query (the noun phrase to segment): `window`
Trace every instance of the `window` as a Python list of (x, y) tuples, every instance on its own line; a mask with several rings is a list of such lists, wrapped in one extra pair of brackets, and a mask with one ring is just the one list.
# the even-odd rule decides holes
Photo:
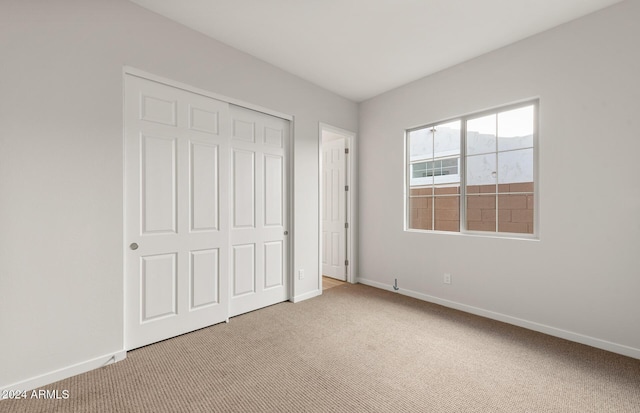
[(436, 231), (472, 232), (519, 234), (534, 234), (535, 201), (535, 148), (536, 134), (535, 125), (537, 101), (466, 116), (450, 121), (425, 126), (407, 131), (407, 220), (408, 229)]
[(452, 174), (457, 175), (458, 173), (458, 167), (459, 159), (457, 156), (456, 158), (440, 159), (434, 161), (418, 162), (412, 164), (412, 178), (418, 178), (434, 176), (439, 176)]

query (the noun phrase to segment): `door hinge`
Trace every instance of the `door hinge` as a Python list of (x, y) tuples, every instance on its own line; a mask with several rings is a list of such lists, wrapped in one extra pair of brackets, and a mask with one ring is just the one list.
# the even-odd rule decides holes
[(349, 148), (345, 148), (345, 154), (349, 154)]
[(348, 229), (349, 227), (349, 223), (345, 223), (345, 229)]
[(345, 260), (345, 266), (348, 266), (349, 264), (349, 260)]
[(347, 185), (345, 185), (345, 191), (349, 191), (349, 186)]

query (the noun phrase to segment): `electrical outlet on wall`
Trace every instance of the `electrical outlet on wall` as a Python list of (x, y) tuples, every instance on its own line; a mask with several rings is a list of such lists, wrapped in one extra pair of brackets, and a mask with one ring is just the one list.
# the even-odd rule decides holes
[(299, 269), (298, 272), (298, 276), (299, 280), (305, 279), (304, 278), (304, 271), (303, 269)]
[(444, 273), (444, 277), (443, 282), (446, 284), (451, 284), (451, 274), (449, 273)]

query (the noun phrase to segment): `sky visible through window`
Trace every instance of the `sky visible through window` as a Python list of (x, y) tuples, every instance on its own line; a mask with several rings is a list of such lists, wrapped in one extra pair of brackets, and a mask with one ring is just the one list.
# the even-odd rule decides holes
[[(521, 137), (533, 134), (533, 126), (532, 122), (533, 116), (533, 105), (524, 107), (499, 113), (497, 118), (498, 122), (498, 136), (503, 137)], [(490, 115), (469, 120), (469, 123), (473, 125), (473, 131), (483, 134), (496, 134), (496, 119), (495, 115)]]

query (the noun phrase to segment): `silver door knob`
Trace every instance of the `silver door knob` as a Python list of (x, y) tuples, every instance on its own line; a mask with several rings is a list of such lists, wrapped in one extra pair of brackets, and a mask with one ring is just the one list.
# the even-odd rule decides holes
[(133, 250), (137, 250), (139, 246), (138, 245), (138, 244), (134, 242), (135, 243), (131, 243), (130, 245), (130, 249)]
[(288, 235), (288, 231), (284, 231), (284, 235)]

